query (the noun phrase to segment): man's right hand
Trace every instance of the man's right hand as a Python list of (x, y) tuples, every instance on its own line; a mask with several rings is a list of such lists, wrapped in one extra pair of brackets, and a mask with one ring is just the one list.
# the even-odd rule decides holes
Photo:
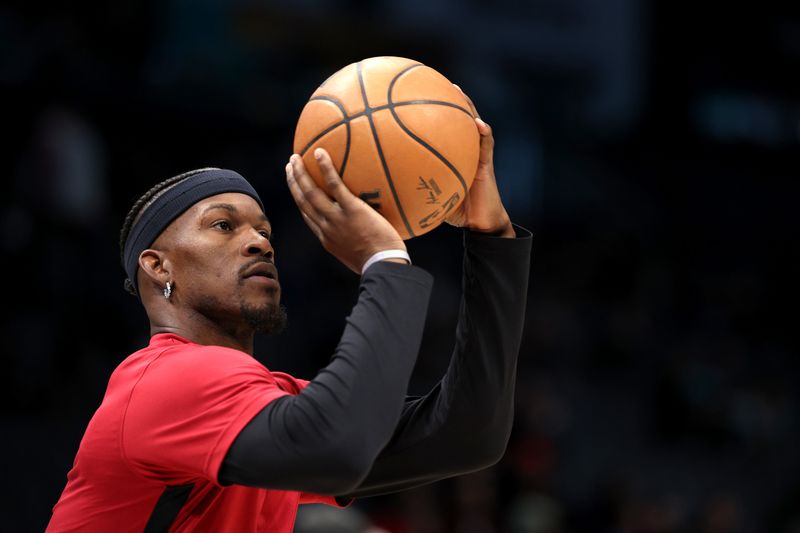
[(314, 154), (322, 174), (327, 192), (318, 187), (307, 171), (300, 156), (294, 153), (286, 167), (287, 183), (291, 193), (300, 210), (304, 220), (326, 250), (353, 271), (360, 274), (362, 266), (372, 255), (380, 251), (393, 249), (406, 250), (405, 244), (399, 234), (387, 220), (365, 202), (353, 194), (343, 183), (325, 149), (317, 148)]

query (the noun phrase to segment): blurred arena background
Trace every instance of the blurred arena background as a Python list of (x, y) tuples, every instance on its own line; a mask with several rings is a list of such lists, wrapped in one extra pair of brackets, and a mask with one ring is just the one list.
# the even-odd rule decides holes
[[(147, 322), (136, 300), (123, 292), (117, 245), (119, 228), (131, 203), (153, 183), (185, 170), (210, 165), (237, 169), (261, 191), (271, 220), (290, 324), (286, 335), (259, 340), (257, 357), (270, 367), (310, 379), (327, 360), (356, 296), (357, 278), (327, 256), (304, 225), (285, 187), (282, 167), (290, 154), (295, 121), (308, 96), (327, 75), (350, 62), (374, 55), (410, 56), (439, 70), (469, 93), (496, 134), (496, 170), (511, 217), (536, 235), (527, 322), (520, 362), (515, 429), (506, 456), (490, 470), (392, 496), (366, 499), (335, 515), (311, 506), (300, 515), (296, 531), (388, 531), (392, 533), (743, 532), (800, 532), (800, 469), (796, 341), (798, 148), (800, 143), (800, 10), (796, 4), (696, 2), (691, 5), (658, 0), (280, 1), (175, 0), (134, 2), (39, 3), (7, 0), (0, 5), (0, 72), (6, 191), (0, 201), (0, 244), (5, 272), (0, 383), (3, 472), (0, 530), (41, 531), (59, 495), (86, 424), (99, 404), (111, 371), (124, 357), (147, 342)], [(444, 371), (452, 343), (460, 283), (460, 233), (446, 226), (409, 243), (412, 257), (438, 279), (412, 390), (424, 393)]]

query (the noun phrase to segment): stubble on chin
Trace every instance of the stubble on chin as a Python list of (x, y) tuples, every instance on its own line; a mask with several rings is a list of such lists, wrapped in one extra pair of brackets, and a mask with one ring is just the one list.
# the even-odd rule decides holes
[(193, 306), (197, 312), (224, 327), (239, 328), (234, 324), (244, 322), (255, 332), (270, 335), (275, 335), (284, 331), (288, 323), (288, 319), (285, 307), (278, 302), (266, 302), (258, 304), (249, 303), (243, 298), (239, 299), (238, 314), (234, 302), (224, 302), (217, 297), (206, 294)]
[(285, 330), (288, 320), (286, 309), (283, 305), (276, 303), (268, 303), (261, 305), (253, 305), (241, 302), (240, 308), (242, 316), (247, 323), (253, 328), (255, 332), (270, 335), (275, 335), (280, 333)]

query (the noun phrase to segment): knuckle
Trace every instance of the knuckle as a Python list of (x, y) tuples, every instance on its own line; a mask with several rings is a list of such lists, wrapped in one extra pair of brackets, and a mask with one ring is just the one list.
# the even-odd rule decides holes
[(324, 154), (323, 154), (318, 158), (316, 159), (318, 166), (325, 171), (328, 171), (331, 167), (330, 159)]
[(329, 202), (327, 194), (320, 189), (315, 189), (308, 193), (309, 201), (313, 203), (321, 208), (327, 206)]

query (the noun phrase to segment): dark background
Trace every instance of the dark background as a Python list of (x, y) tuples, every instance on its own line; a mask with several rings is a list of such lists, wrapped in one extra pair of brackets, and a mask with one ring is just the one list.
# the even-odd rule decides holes
[[(283, 336), (258, 340), (257, 356), (270, 367), (310, 379), (328, 359), (356, 296), (358, 279), (324, 252), (306, 229), (285, 187), (283, 167), (290, 153), (295, 121), (309, 95), (329, 74), (351, 62), (378, 54), (411, 57), (437, 69), (466, 90), (495, 132), (497, 177), (511, 218), (534, 231), (534, 256), (518, 382), (516, 423), (506, 457), (493, 469), (393, 496), (365, 499), (337, 516), (369, 521), (393, 533), (451, 532), (800, 532), (800, 466), (795, 335), (797, 254), (795, 213), (800, 135), (800, 13), (795, 2), (778, 10), (764, 3), (695, 3), (691, 6), (659, 0), (279, 1), (184, 0), (45, 4), (16, 1), (0, 4), (0, 64), (5, 190), (0, 203), (0, 244), (5, 272), (0, 387), (3, 471), (0, 530), (42, 531), (61, 491), (86, 424), (101, 400), (109, 374), (125, 356), (147, 343), (147, 319), (135, 299), (123, 292), (117, 245), (119, 228), (132, 202), (155, 182), (192, 168), (218, 166), (239, 170), (260, 190), (273, 226), (290, 326)], [(412, 258), (438, 278), (412, 390), (424, 393), (446, 369), (459, 297), (461, 247), (459, 230), (444, 227), (408, 243)]]

